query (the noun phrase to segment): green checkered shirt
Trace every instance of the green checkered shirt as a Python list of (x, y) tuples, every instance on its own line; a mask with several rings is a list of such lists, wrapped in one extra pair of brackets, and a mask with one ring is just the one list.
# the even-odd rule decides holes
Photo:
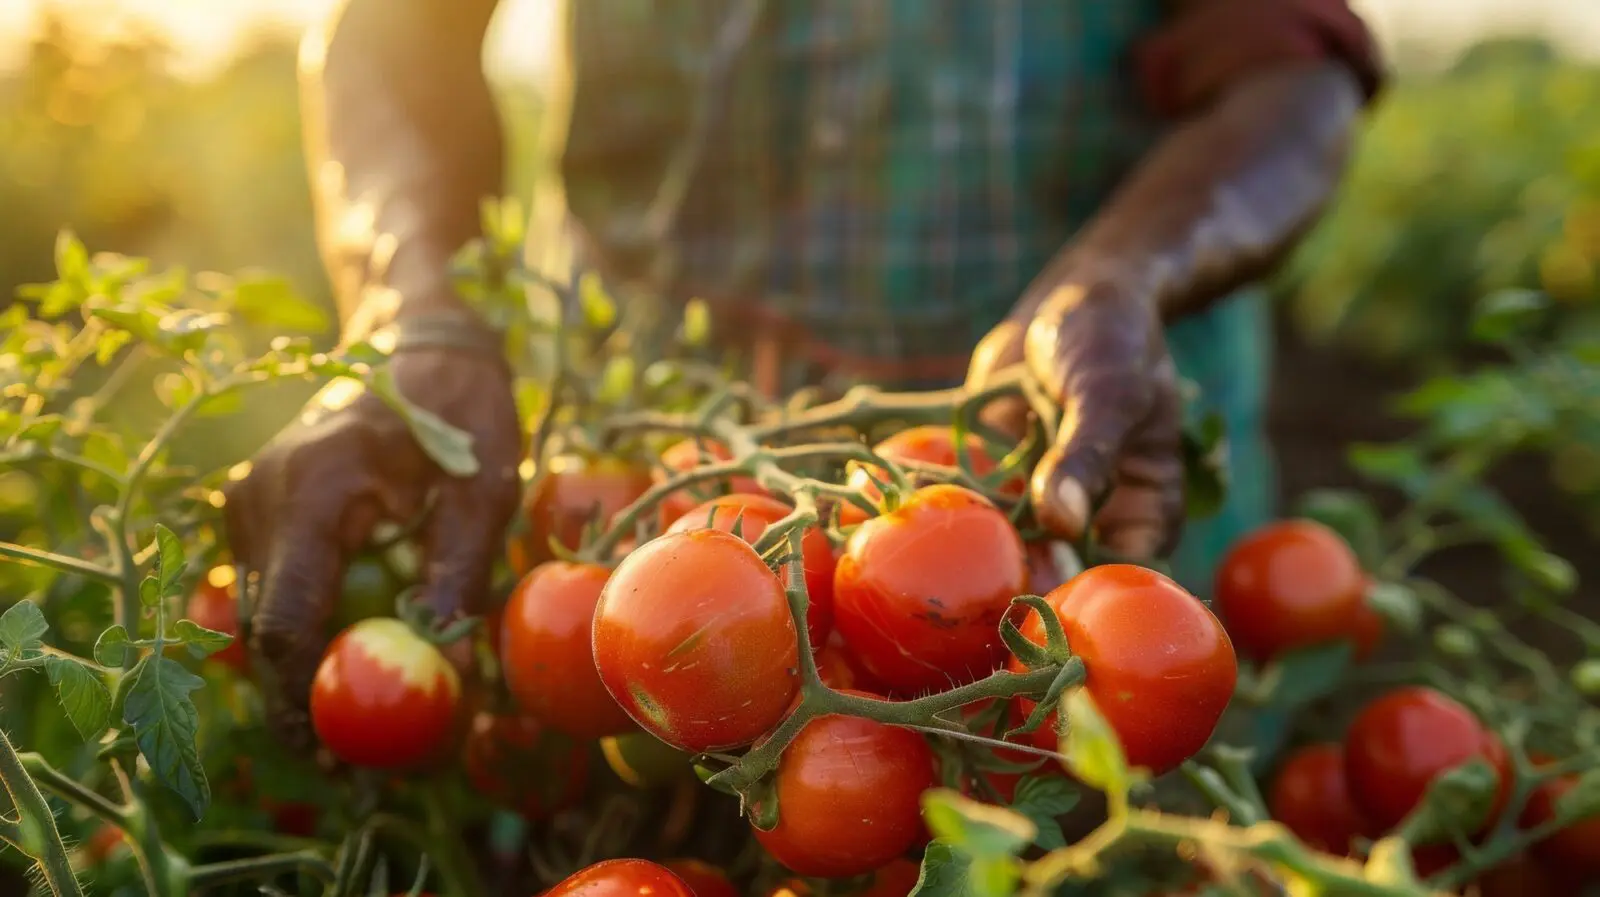
[[(621, 280), (644, 281), (679, 296), (711, 300), (721, 327), (738, 335), (757, 317), (848, 368), (852, 359), (875, 364), (874, 380), (907, 387), (960, 378), (965, 356), (1159, 137), (1163, 126), (1140, 102), (1129, 57), (1133, 43), (1164, 19), (1158, 0), (569, 0), (567, 37), (572, 81), (571, 112), (561, 164), (572, 256)], [(1261, 431), (1267, 329), (1260, 299), (1247, 294), (1172, 328), (1169, 337), (1179, 367), (1229, 419), (1238, 485), (1229, 511), (1186, 539), (1182, 553), (1214, 554), (1222, 542), (1266, 513), (1272, 489)], [(943, 359), (939, 374), (910, 374), (915, 363)], [(683, 146), (698, 141), (693, 165), (682, 167)], [(534, 232), (546, 253), (557, 237)]]

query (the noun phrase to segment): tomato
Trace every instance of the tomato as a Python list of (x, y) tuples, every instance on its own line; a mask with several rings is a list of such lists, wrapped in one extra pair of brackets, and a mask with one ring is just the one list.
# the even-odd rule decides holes
[(1370, 658), (1382, 642), (1385, 628), (1384, 618), (1364, 598), (1357, 611), (1352, 631), (1352, 639), (1354, 643), (1354, 660), (1361, 661)]
[(1370, 833), (1371, 828), (1355, 806), (1346, 783), (1343, 750), (1339, 743), (1309, 745), (1292, 753), (1279, 769), (1269, 789), (1268, 804), (1272, 817), (1281, 822), (1303, 842), (1322, 851), (1351, 856), (1356, 838)]
[[(1208, 741), (1231, 698), (1237, 679), (1236, 657), (1227, 632), (1205, 605), (1168, 577), (1137, 565), (1109, 564), (1089, 568), (1044, 598), (1059, 616), (1073, 654), (1082, 659), (1087, 671), (1084, 687), (1119, 738), (1129, 763), (1158, 775), (1172, 769), (1199, 751)], [(1044, 623), (1032, 610), (1021, 628), (1023, 635), (1040, 646), (1046, 642)], [(1051, 720), (1034, 732), (1034, 744), (1053, 751), (1058, 748), (1054, 713)], [(1008, 665), (1018, 673), (1026, 668), (1013, 656)], [(1032, 702), (1018, 700), (1026, 713)]]
[(1532, 897), (1538, 895), (1582, 894), (1585, 883), (1580, 876), (1559, 865), (1542, 862), (1538, 856), (1523, 853), (1479, 875), (1475, 883), (1478, 897)]
[(913, 731), (856, 717), (829, 715), (810, 720), (780, 758), (774, 784), (780, 819), (771, 831), (755, 830), (756, 839), (783, 865), (799, 875), (833, 878), (865, 874), (895, 859), (925, 835), (919, 796), (936, 783), (934, 754), (922, 736)]
[(226, 647), (206, 659), (243, 673), (248, 670), (249, 660), (245, 644), (239, 637), (240, 630), (237, 605), (236, 574), (233, 566), (219, 565), (208, 570), (189, 599), (184, 616), (203, 628), (233, 636), (233, 641)]
[[(725, 491), (732, 494), (766, 495), (767, 491), (752, 477), (741, 475), (722, 481), (706, 481), (672, 493), (665, 497), (657, 507), (662, 528), (666, 528), (700, 505), (708, 498), (720, 495)], [(706, 463), (730, 461), (733, 456), (726, 446), (714, 440), (699, 442), (692, 438), (675, 443), (663, 452), (660, 458), (663, 468), (652, 471), (653, 483), (659, 484), (678, 474), (689, 471)]]
[(845, 650), (836, 638), (830, 640), (816, 653), (815, 660), (819, 676), (823, 683), (829, 687), (836, 690), (853, 688), (857, 686), (857, 676), (845, 654)]
[(458, 674), (438, 649), (415, 633), (402, 621), (391, 618), (373, 618), (359, 622), (337, 635), (328, 647), (313, 679), (310, 706), (313, 728), (326, 747), (339, 759), (352, 765), (388, 769), (414, 766), (436, 756), (452, 735), (461, 690)]
[(103, 823), (96, 827), (82, 847), (84, 863), (91, 867), (103, 864), (119, 852), (126, 849), (125, 837), (122, 830), (116, 826)]
[(745, 540), (718, 529), (663, 534), (622, 559), (602, 591), (593, 622), (593, 658), (601, 680), (611, 695), (639, 725), (669, 744), (694, 753), (747, 745), (783, 720), (799, 688), (798, 645), (795, 625), (780, 581)]
[(692, 756), (666, 744), (651, 734), (637, 730), (627, 734), (603, 738), (600, 742), (602, 753), (612, 771), (627, 784), (641, 788), (661, 787), (675, 783), (692, 775)]
[(1355, 554), (1339, 535), (1322, 524), (1307, 520), (1287, 520), (1267, 524), (1237, 541), (1219, 562), (1213, 600), (1241, 654), (1264, 662), (1292, 650), (1352, 636), (1364, 598), (1366, 577)]
[(271, 815), (274, 830), (282, 834), (304, 838), (314, 837), (323, 813), (322, 807), (302, 801), (292, 801), (280, 802), (265, 796), (258, 797), (261, 807)]
[(1411, 686), (1395, 689), (1365, 705), (1350, 726), (1344, 740), (1346, 775), (1354, 801), (1379, 832), (1387, 832), (1400, 822), (1420, 803), (1430, 783), (1440, 774), (1479, 757), (1494, 766), (1501, 781), (1490, 823), (1508, 799), (1511, 782), (1509, 760), (1502, 744), (1465, 706), (1431, 688)]
[(593, 864), (568, 877), (544, 893), (543, 897), (696, 897), (695, 892), (680, 878), (666, 867), (641, 859), (612, 859)]
[(689, 858), (666, 861), (664, 866), (683, 881), (696, 897), (741, 897), (740, 893), (720, 869), (702, 860)]
[[(716, 498), (694, 508), (671, 525), (666, 532), (684, 532), (711, 527), (731, 533), (737, 520), (742, 537), (753, 545), (769, 527), (794, 511), (790, 505), (769, 496), (740, 494)], [(833, 583), (835, 560), (832, 544), (820, 527), (812, 526), (803, 533), (801, 541), (802, 564), (809, 603), (807, 618), (808, 639), (814, 649), (824, 645), (833, 626)], [(787, 586), (789, 573), (785, 568), (780, 580)]]
[(393, 616), (396, 611), (396, 599), (402, 588), (400, 581), (380, 559), (372, 557), (357, 557), (348, 565), (342, 583), (341, 594), (330, 623), (335, 633), (361, 620), (373, 617)]
[(921, 693), (969, 683), (991, 672), (1005, 660), (1005, 648), (997, 629), (1010, 610), (1012, 598), (1026, 591), (1027, 563), (1023, 542), (1004, 514), (983, 496), (959, 486), (937, 483), (915, 490), (898, 509), (863, 523), (851, 536), (834, 575), (835, 624), (849, 649), (871, 675), (895, 693)]
[(584, 794), (590, 772), (590, 756), (587, 746), (525, 714), (496, 714), (485, 711), (475, 714), (463, 748), (463, 760), (468, 779), (478, 792), (532, 820), (541, 819), (575, 804)]
[(562, 732), (585, 740), (634, 730), (632, 720), (610, 695), (595, 668), (592, 634), (595, 611), (611, 571), (602, 566), (551, 560), (535, 568), (518, 583), (504, 609), (499, 636), (502, 673), (509, 691), (524, 710)]
[[(907, 897), (920, 878), (921, 868), (919, 863), (902, 857), (898, 857), (874, 871), (862, 890), (850, 891), (852, 897)], [(786, 881), (769, 892), (767, 897), (812, 897), (814, 891), (804, 880), (796, 878)]]
[[(1535, 845), (1533, 851), (1537, 857), (1571, 871), (1600, 877), (1600, 816), (1589, 816), (1565, 827)], [(1546, 823), (1555, 818), (1556, 803), (1579, 782), (1577, 775), (1565, 775), (1554, 779), (1547, 780), (1535, 787), (1524, 809), (1520, 822), (1526, 828)], [(1547, 758), (1535, 757), (1535, 762), (1542, 766)]]
[(520, 538), (508, 542), (508, 558), (514, 572), (523, 576), (536, 565), (553, 558), (548, 541), (553, 536), (570, 550), (578, 548), (585, 528), (595, 514), (604, 524), (646, 492), (653, 483), (649, 470), (612, 458), (588, 458), (577, 455), (560, 455), (550, 460), (549, 468), (528, 493), (525, 510), (527, 528)]
[[(886, 460), (896, 463), (913, 462), (954, 468), (960, 465), (954, 443), (954, 429), (948, 426), (922, 425), (898, 432), (875, 445), (872, 451)], [(873, 482), (874, 478), (887, 483), (890, 478), (888, 472), (876, 465), (851, 461), (848, 465), (847, 486), (857, 490), (875, 505), (881, 503), (882, 493)], [(981, 478), (996, 470), (997, 463), (988, 453), (981, 438), (969, 431), (964, 439), (973, 473)], [(840, 525), (853, 525), (868, 519), (868, 515), (853, 504), (841, 503)], [(1006, 494), (1022, 495), (1024, 481), (1019, 478), (1005, 484), (1001, 491)]]

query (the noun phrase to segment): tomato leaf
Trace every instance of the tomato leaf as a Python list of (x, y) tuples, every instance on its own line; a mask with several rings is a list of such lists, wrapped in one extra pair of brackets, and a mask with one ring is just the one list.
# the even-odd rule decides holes
[(973, 892), (969, 885), (971, 857), (953, 847), (945, 841), (935, 840), (928, 845), (924, 852), (919, 879), (907, 897), (966, 897)]
[(183, 644), (196, 659), (202, 659), (226, 648), (233, 642), (235, 637), (229, 634), (215, 631), (202, 627), (188, 619), (180, 619), (172, 626), (172, 631), (167, 640), (174, 643)]
[(235, 282), (231, 294), (233, 311), (249, 322), (279, 330), (290, 330), (307, 333), (319, 333), (328, 329), (330, 320), (327, 312), (320, 306), (301, 297), (285, 278), (266, 275), (253, 275)]
[(407, 424), (413, 436), (428, 456), (448, 474), (458, 477), (471, 477), (479, 471), (479, 463), (472, 449), (472, 435), (451, 425), (433, 413), (413, 403), (402, 395), (395, 384), (392, 375), (386, 367), (379, 367), (371, 371), (365, 379), (375, 394), (384, 400)]
[(1544, 319), (1551, 305), (1550, 297), (1537, 290), (1509, 288), (1494, 292), (1480, 300), (1473, 309), (1470, 333), (1474, 340), (1491, 344), (1504, 344), (1528, 333)]
[(1397, 830), (1411, 844), (1430, 844), (1448, 840), (1452, 835), (1473, 832), (1485, 821), (1491, 811), (1498, 785), (1498, 776), (1495, 770), (1479, 757), (1443, 773), (1433, 779), (1419, 804), (1406, 818)]
[(1185, 478), (1185, 497), (1186, 515), (1192, 519), (1207, 518), (1219, 512), (1225, 502), (1229, 487), (1228, 448), (1225, 419), (1213, 411), (1183, 430), (1182, 443)]
[(1274, 668), (1268, 675), (1273, 676), (1273, 687), (1270, 692), (1271, 705), (1280, 708), (1299, 707), (1331, 694), (1341, 683), (1353, 657), (1353, 644), (1346, 639), (1287, 652), (1272, 663)]
[(103, 631), (97, 640), (93, 649), (93, 656), (97, 663), (106, 666), (119, 666), (124, 662), (130, 641), (129, 632), (120, 624), (116, 624)]
[(141, 752), (158, 778), (185, 801), (199, 820), (210, 802), (210, 787), (197, 749), (198, 713), (191, 696), (205, 682), (172, 659), (161, 655), (152, 655), (145, 658), (132, 674), (136, 677), (124, 701), (124, 722), (133, 729)]
[(152, 574), (158, 582), (160, 597), (165, 598), (173, 597), (183, 592), (182, 578), (186, 565), (182, 543), (178, 536), (164, 525), (155, 524), (155, 543), (158, 549)]
[(1107, 794), (1114, 806), (1125, 801), (1136, 780), (1136, 774), (1129, 767), (1119, 738), (1099, 710), (1085, 688), (1076, 688), (1061, 703), (1067, 718), (1067, 730), (1061, 746), (1069, 768), (1080, 781)]
[(1600, 815), (1600, 769), (1592, 769), (1582, 774), (1575, 785), (1563, 793), (1555, 802), (1554, 809), (1558, 817), (1575, 821), (1594, 818)]
[(45, 659), (47, 673), (68, 718), (80, 735), (86, 740), (92, 739), (104, 731), (109, 722), (112, 696), (105, 682), (98, 673), (73, 658), (50, 654)]
[(971, 800), (950, 789), (934, 789), (925, 793), (922, 800), (926, 822), (934, 837), (961, 849), (975, 859), (1015, 857), (1037, 837), (1036, 825), (1027, 817), (1019, 812)]
[(17, 601), (0, 616), (0, 645), (7, 653), (22, 657), (38, 651), (42, 646), (42, 639), (50, 628), (42, 611), (36, 603), (27, 599)]
[(1300, 500), (1296, 509), (1297, 515), (1317, 521), (1338, 533), (1350, 546), (1362, 563), (1364, 569), (1375, 569), (1382, 559), (1382, 519), (1371, 499), (1366, 495), (1355, 490), (1339, 489), (1318, 489), (1307, 493)]
[(1017, 787), (1011, 809), (1029, 819), (1038, 828), (1033, 843), (1044, 850), (1052, 850), (1067, 846), (1059, 818), (1072, 810), (1079, 803), (1079, 797), (1068, 780), (1060, 776), (1027, 776), (1022, 779)]

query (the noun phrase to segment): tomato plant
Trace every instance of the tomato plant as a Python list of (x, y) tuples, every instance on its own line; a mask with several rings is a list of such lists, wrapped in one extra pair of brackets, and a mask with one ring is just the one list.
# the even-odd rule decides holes
[(360, 766), (387, 769), (412, 767), (439, 756), (452, 734), (460, 698), (460, 677), (438, 649), (414, 633), (404, 622), (390, 618), (370, 618), (342, 632), (331, 642), (314, 678), (311, 694), (311, 718), (321, 742), (343, 761)]
[[(655, 484), (665, 482), (673, 475), (691, 471), (707, 459), (714, 461), (731, 461), (733, 457), (726, 446), (714, 440), (700, 442), (690, 439), (675, 443), (662, 452), (660, 459), (661, 468), (652, 474)], [(664, 497), (658, 506), (661, 527), (666, 528), (715, 495), (702, 495), (707, 490), (688, 487)], [(714, 485), (734, 494), (764, 495), (765, 491), (756, 480), (748, 476), (732, 476), (725, 483)]]
[(1354, 636), (1361, 620), (1367, 579), (1354, 552), (1334, 531), (1314, 521), (1288, 520), (1265, 525), (1236, 542), (1220, 562), (1213, 596), (1220, 615), (1226, 620), (1231, 637), (1245, 655), (1264, 661), (1296, 648)]
[[(902, 430), (873, 445), (874, 454), (895, 463), (917, 463), (957, 469), (961, 462), (956, 449), (954, 429), (945, 426), (921, 425)], [(876, 464), (851, 462), (846, 484), (874, 504), (881, 504), (884, 496), (876, 484), (888, 480), (887, 472)], [(979, 478), (989, 477), (998, 467), (979, 436), (968, 431), (962, 440), (972, 475)], [(847, 525), (863, 522), (869, 516), (852, 504), (841, 507), (841, 522)], [(1006, 495), (1020, 495), (1025, 483), (1018, 477), (1009, 481), (1001, 488)]]
[(552, 539), (570, 550), (578, 548), (585, 529), (594, 521), (605, 522), (649, 489), (653, 481), (648, 470), (620, 459), (569, 454), (552, 457), (542, 473), (536, 472), (525, 501), (523, 534), (507, 544), (512, 569), (520, 575), (552, 557), (550, 546)]
[(1356, 839), (1375, 834), (1354, 803), (1346, 780), (1344, 750), (1337, 742), (1304, 746), (1288, 756), (1274, 777), (1268, 796), (1268, 807), (1273, 818), (1284, 824), (1308, 845), (1330, 853), (1349, 854), (1355, 850)]
[(248, 670), (248, 656), (243, 642), (238, 639), (239, 627), (234, 571), (231, 567), (219, 566), (211, 568), (198, 584), (187, 605), (186, 616), (201, 627), (231, 636), (235, 639), (221, 650), (211, 655), (209, 659), (242, 672)]

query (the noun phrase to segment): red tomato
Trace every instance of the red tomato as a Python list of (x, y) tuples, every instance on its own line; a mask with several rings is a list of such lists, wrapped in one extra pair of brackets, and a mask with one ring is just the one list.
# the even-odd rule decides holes
[(1345, 778), (1343, 748), (1331, 743), (1304, 747), (1290, 755), (1278, 771), (1269, 790), (1268, 803), (1271, 815), (1307, 844), (1322, 851), (1342, 855), (1352, 855), (1355, 837), (1370, 834), (1370, 827), (1353, 803)]
[(832, 639), (816, 654), (815, 661), (820, 678), (825, 685), (836, 690), (855, 688), (857, 684), (855, 672), (847, 659), (839, 641)]
[[(730, 533), (737, 520), (744, 539), (754, 544), (769, 526), (786, 517), (794, 509), (783, 502), (765, 495), (741, 495), (719, 497), (695, 507), (668, 528), (666, 532), (685, 532), (710, 526)], [(807, 625), (809, 642), (815, 648), (825, 644), (833, 625), (833, 585), (835, 559), (831, 542), (819, 527), (811, 527), (802, 535), (801, 548), (805, 584), (809, 601)], [(789, 574), (785, 568), (780, 580), (787, 586)]]
[(245, 644), (238, 638), (239, 626), (234, 567), (226, 565), (219, 565), (210, 569), (192, 594), (186, 608), (185, 617), (203, 628), (233, 636), (234, 640), (225, 648), (209, 656), (208, 660), (230, 667), (242, 673), (248, 671), (248, 656)]
[(479, 793), (515, 810), (530, 820), (541, 819), (575, 804), (584, 794), (590, 770), (590, 754), (586, 745), (548, 727), (530, 715), (481, 712), (475, 715), (463, 749), (464, 765), (470, 782)]
[(262, 795), (259, 800), (262, 806), (272, 817), (273, 827), (277, 832), (295, 837), (310, 838), (314, 836), (323, 813), (322, 808), (314, 804), (296, 801), (280, 802)]
[(783, 720), (798, 690), (798, 645), (795, 626), (779, 579), (745, 541), (719, 529), (662, 534), (623, 559), (602, 591), (593, 624), (594, 663), (608, 692), (638, 724), (667, 743), (694, 753), (747, 745)]
[[(939, 425), (921, 425), (897, 433), (876, 444), (872, 450), (881, 457), (894, 463), (913, 462), (956, 468), (960, 463), (955, 450), (953, 428)], [(847, 486), (857, 490), (872, 503), (879, 504), (883, 496), (872, 479), (889, 482), (888, 472), (878, 466), (851, 461), (847, 466), (848, 471)], [(981, 478), (996, 470), (997, 463), (988, 453), (981, 438), (969, 431), (964, 438), (973, 472)], [(846, 527), (868, 519), (868, 515), (853, 504), (842, 503), (840, 523)], [(1023, 481), (1019, 478), (1005, 484), (1001, 491), (1007, 494), (1022, 495)]]
[(543, 897), (696, 897), (695, 892), (681, 879), (666, 867), (641, 859), (612, 859), (593, 864), (568, 877), (544, 893)]
[(551, 560), (533, 569), (515, 588), (505, 607), (499, 639), (502, 670), (507, 687), (522, 708), (554, 728), (579, 738), (592, 739), (634, 730), (632, 720), (612, 698), (595, 670), (592, 631), (596, 607), (611, 572), (602, 566)]
[(827, 715), (808, 722), (780, 759), (775, 782), (779, 821), (772, 831), (755, 830), (756, 839), (784, 866), (801, 875), (833, 878), (865, 874), (893, 860), (924, 836), (919, 796), (936, 783), (933, 753), (921, 735), (909, 730), (855, 717)]
[(1528, 854), (1519, 854), (1510, 860), (1483, 873), (1475, 881), (1478, 897), (1534, 897), (1538, 895), (1574, 895), (1582, 893), (1585, 883), (1580, 875), (1574, 875), (1572, 871), (1558, 865), (1547, 864)]
[(527, 520), (526, 532), (508, 543), (508, 558), (513, 571), (520, 577), (539, 564), (554, 558), (548, 545), (551, 536), (570, 549), (578, 548), (585, 528), (594, 514), (604, 523), (645, 493), (653, 485), (649, 471), (612, 458), (589, 459), (578, 455), (562, 455), (549, 460), (550, 467), (527, 496), (524, 510)]
[[(1084, 662), (1087, 672), (1085, 687), (1121, 742), (1129, 763), (1158, 775), (1174, 768), (1206, 744), (1231, 698), (1237, 679), (1236, 657), (1227, 633), (1206, 606), (1165, 575), (1136, 565), (1114, 564), (1091, 567), (1045, 597), (1060, 618), (1072, 652)], [(1024, 636), (1042, 646), (1046, 640), (1043, 621), (1031, 610), (1021, 629)], [(1054, 713), (1050, 721), (1035, 731), (1035, 745), (1052, 750), (1058, 749)], [(1020, 672), (1026, 668), (1013, 657), (1009, 668)], [(1031, 702), (1018, 701), (1028, 711)]]
[[(1559, 830), (1554, 834), (1536, 844), (1533, 849), (1537, 857), (1570, 871), (1600, 878), (1600, 816), (1590, 816)], [(1534, 789), (1524, 809), (1520, 822), (1523, 828), (1544, 824), (1554, 818), (1557, 801), (1578, 783), (1576, 775), (1565, 775), (1542, 783)], [(1535, 762), (1542, 766), (1546, 758), (1536, 757)]]
[[(661, 527), (666, 528), (711, 497), (721, 495), (725, 489), (730, 494), (766, 495), (767, 491), (754, 478), (747, 476), (737, 476), (725, 481), (708, 481), (671, 493), (660, 502), (658, 510)], [(714, 440), (699, 442), (691, 438), (676, 443), (664, 451), (661, 457), (663, 469), (652, 470), (653, 483), (659, 484), (678, 474), (686, 472), (700, 466), (704, 463), (729, 461), (733, 456), (726, 446)], [(704, 460), (701, 447), (710, 458), (710, 462)]]
[(873, 676), (895, 693), (923, 693), (968, 683), (990, 673), (1005, 660), (1005, 648), (997, 629), (1009, 610), (1011, 599), (1027, 590), (1027, 562), (1021, 538), (1002, 512), (981, 495), (959, 486), (936, 484), (917, 489), (897, 510), (865, 522), (852, 534), (837, 567), (834, 586), (835, 624), (850, 650)]
[(1360, 661), (1369, 659), (1381, 643), (1384, 635), (1385, 623), (1383, 617), (1364, 599), (1359, 606), (1356, 616), (1352, 633), (1354, 645), (1354, 659)]
[(459, 676), (437, 647), (422, 639), (400, 620), (392, 618), (368, 618), (341, 632), (330, 644), (316, 672), (311, 691), (310, 708), (314, 729), (324, 744), (339, 759), (352, 765), (388, 769), (414, 766), (436, 756), (451, 737), (460, 696)]
[(874, 872), (871, 882), (865, 890), (859, 893), (859, 897), (908, 897), (920, 878), (921, 864), (902, 857), (898, 857)]
[(1291, 650), (1352, 636), (1364, 597), (1365, 575), (1354, 552), (1333, 530), (1311, 520), (1288, 520), (1267, 524), (1237, 541), (1219, 563), (1213, 599), (1241, 653), (1263, 662)]
[(688, 886), (695, 897), (741, 897), (740, 893), (720, 869), (702, 860), (689, 858), (666, 861), (664, 866), (683, 881)]
[(1420, 802), (1432, 780), (1441, 774), (1478, 757), (1490, 763), (1500, 775), (1500, 786), (1491, 821), (1508, 800), (1511, 783), (1509, 760), (1501, 743), (1466, 707), (1433, 689), (1422, 687), (1397, 688), (1367, 704), (1352, 723), (1345, 736), (1345, 771), (1354, 801), (1378, 832), (1387, 832), (1404, 819)]
[(84, 843), (82, 850), (85, 864), (91, 867), (103, 864), (119, 851), (125, 849), (125, 839), (121, 829), (113, 825), (101, 823)]

